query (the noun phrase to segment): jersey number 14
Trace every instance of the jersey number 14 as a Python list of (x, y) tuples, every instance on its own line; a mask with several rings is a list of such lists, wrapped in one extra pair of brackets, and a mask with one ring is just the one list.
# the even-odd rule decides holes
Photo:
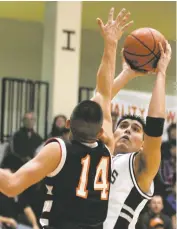
[[(107, 157), (102, 157), (96, 169), (96, 173), (94, 183), (94, 190), (100, 190), (101, 192), (101, 199), (103, 200), (107, 200), (108, 198), (108, 191), (109, 187), (108, 176), (109, 162), (109, 158)], [(86, 199), (88, 195), (87, 185), (88, 183), (88, 178), (90, 166), (90, 155), (88, 155), (84, 158), (83, 158), (81, 162), (82, 166), (82, 170), (80, 178), (78, 187), (76, 189), (76, 195), (78, 196)]]

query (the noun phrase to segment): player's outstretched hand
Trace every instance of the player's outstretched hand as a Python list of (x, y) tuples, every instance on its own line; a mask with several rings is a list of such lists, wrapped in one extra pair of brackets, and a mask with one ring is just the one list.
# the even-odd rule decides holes
[(172, 52), (171, 47), (167, 40), (166, 41), (166, 48), (165, 53), (161, 43), (159, 43), (159, 46), (161, 54), (160, 58), (157, 65), (156, 72), (156, 73), (160, 72), (166, 76), (166, 71), (171, 59), (171, 56)]
[(112, 9), (110, 10), (107, 23), (105, 25), (103, 22), (100, 18), (97, 18), (97, 22), (100, 28), (102, 36), (103, 36), (104, 40), (108, 42), (117, 43), (117, 42), (121, 37), (124, 31), (131, 25), (132, 25), (133, 21), (128, 22), (130, 14), (130, 12), (127, 12), (126, 9), (122, 9), (115, 20), (114, 19), (114, 8), (110, 8)]

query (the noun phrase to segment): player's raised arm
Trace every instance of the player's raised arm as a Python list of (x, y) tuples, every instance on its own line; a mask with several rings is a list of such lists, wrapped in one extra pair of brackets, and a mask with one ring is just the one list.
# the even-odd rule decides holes
[[(140, 186), (143, 191), (148, 191), (151, 184), (154, 178), (158, 171), (161, 160), (161, 144), (164, 124), (165, 118), (165, 93), (166, 75), (166, 71), (171, 58), (171, 49), (170, 44), (166, 41), (166, 51), (164, 52), (161, 44), (159, 44), (161, 53), (161, 56), (156, 69), (157, 76), (156, 81), (154, 86), (150, 103), (148, 111), (148, 115), (146, 121), (146, 127), (145, 131), (143, 151), (136, 156), (134, 167), (135, 167), (135, 171), (136, 177)], [(141, 166), (143, 162), (143, 167)]]
[(52, 142), (43, 147), (40, 153), (33, 159), (20, 168), (17, 172), (13, 173), (7, 172), (6, 170), (0, 169), (0, 192), (10, 197), (16, 196), (17, 195), (32, 185), (38, 182), (48, 175), (49, 174), (54, 171), (59, 164), (61, 159), (61, 152), (60, 148), (59, 143), (55, 142)]
[(101, 105), (103, 111), (104, 117), (103, 130), (104, 128), (104, 136), (103, 140), (107, 145), (110, 149), (112, 152), (114, 147), (113, 144), (113, 140), (111, 110), (111, 101), (112, 89), (113, 81), (115, 73), (116, 53), (118, 40), (120, 39), (125, 29), (129, 27), (133, 23), (131, 22), (127, 23), (130, 13), (127, 13), (125, 9), (122, 9), (115, 21), (113, 18), (114, 9), (112, 8), (109, 13), (108, 22), (104, 25), (101, 19), (97, 19), (102, 35), (104, 39), (104, 51), (101, 63), (98, 71), (97, 76), (96, 94), (92, 99)]

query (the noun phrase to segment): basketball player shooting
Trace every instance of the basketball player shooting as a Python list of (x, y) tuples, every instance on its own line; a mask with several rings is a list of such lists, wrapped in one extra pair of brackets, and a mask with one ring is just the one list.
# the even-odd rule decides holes
[[(97, 20), (101, 30), (104, 41), (104, 51), (100, 67), (97, 76), (97, 91), (95, 96), (92, 100), (84, 101), (79, 104), (75, 107), (67, 124), (71, 129), (71, 141), (67, 143), (58, 138), (48, 140), (45, 145), (35, 158), (30, 161), (13, 174), (5, 173), (7, 172), (0, 168), (0, 191), (10, 197), (15, 196), (34, 184), (45, 178), (46, 190), (46, 198), (40, 222), (43, 228), (78, 229), (88, 229), (100, 227), (105, 219), (107, 214), (109, 190), (109, 185), (111, 177), (111, 159), (110, 152), (113, 153), (114, 149), (114, 142), (112, 129), (111, 108), (110, 110), (113, 81), (115, 73), (115, 65), (117, 44), (123, 33), (133, 22), (127, 23), (130, 14), (124, 9), (120, 12), (115, 20), (113, 18), (114, 9), (111, 9), (109, 15), (107, 24), (104, 25), (101, 19)], [(103, 130), (105, 130), (106, 141), (98, 141), (99, 137), (103, 134)]]
[[(161, 54), (160, 60), (159, 60), (155, 71), (156, 75), (156, 79), (151, 98), (148, 111), (148, 115), (146, 119), (146, 123), (139, 117), (132, 115), (123, 116), (118, 122), (117, 127), (114, 133), (115, 145), (113, 163), (113, 167), (110, 192), (107, 218), (104, 224), (104, 229), (134, 229), (138, 218), (141, 211), (147, 202), (152, 197), (154, 190), (153, 180), (158, 171), (161, 160), (161, 145), (165, 116), (165, 95), (166, 73), (171, 57), (171, 48), (168, 42), (166, 40), (166, 49), (165, 53), (160, 42), (159, 46)], [(132, 79), (138, 76), (142, 75), (142, 73), (132, 70), (125, 61), (123, 64), (123, 70), (120, 74), (114, 81), (112, 96), (115, 96), (121, 88)]]

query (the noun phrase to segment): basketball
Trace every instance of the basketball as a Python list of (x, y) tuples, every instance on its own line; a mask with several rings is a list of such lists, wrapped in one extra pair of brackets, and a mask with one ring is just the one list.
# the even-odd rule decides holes
[(166, 44), (165, 41), (165, 37), (158, 31), (154, 29), (150, 28), (141, 28), (134, 31), (129, 35), (127, 37), (124, 43), (124, 49), (123, 53), (125, 60), (130, 66), (132, 69), (144, 72), (151, 71), (156, 68), (160, 55), (159, 43), (160, 41), (165, 52), (165, 48)]

